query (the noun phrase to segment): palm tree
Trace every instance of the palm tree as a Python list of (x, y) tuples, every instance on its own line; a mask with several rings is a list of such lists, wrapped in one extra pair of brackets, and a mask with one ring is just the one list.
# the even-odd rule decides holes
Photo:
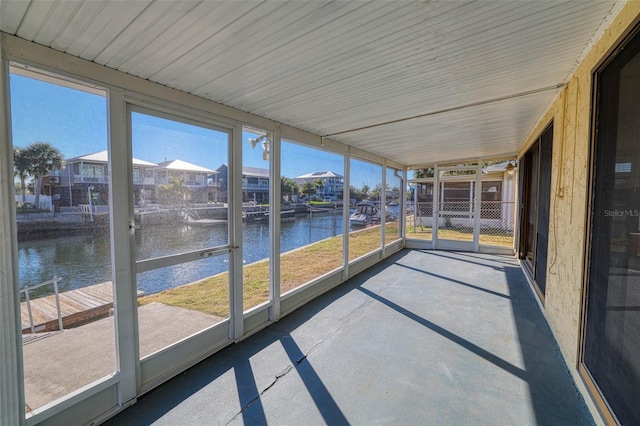
[(324, 182), (320, 179), (315, 179), (313, 182), (313, 183), (316, 188), (316, 193), (321, 192), (323, 192), (324, 188)]
[(418, 169), (414, 170), (414, 178), (418, 179), (421, 178), (427, 178), (434, 177), (434, 169), (432, 168), (429, 168), (425, 169)]
[(30, 165), (28, 169), (29, 173), (34, 179), (35, 205), (39, 208), (39, 198), (41, 187), (41, 179), (53, 171), (63, 168), (63, 157), (59, 150), (47, 142), (34, 142), (26, 148), (24, 152)]
[(291, 196), (298, 193), (299, 189), (297, 182), (290, 178), (283, 176), (281, 178), (281, 194), (283, 201), (287, 199), (291, 202)]
[(361, 201), (362, 200), (362, 196), (361, 191), (357, 188), (355, 186), (351, 185), (350, 188), (349, 196), (350, 200), (348, 201), (354, 200), (357, 202)]
[(301, 192), (306, 195), (309, 200), (311, 196), (311, 195), (316, 194), (317, 190), (316, 186), (315, 186), (314, 182), (306, 182), (302, 187)]
[(373, 200), (381, 200), (382, 190), (381, 184), (378, 183), (370, 193), (372, 201)]
[(30, 167), (30, 163), (26, 155), (26, 151), (19, 148), (15, 148), (13, 152), (14, 154), (14, 176), (18, 177), (20, 181), (20, 191), (22, 199), (22, 204), (26, 203), (26, 178), (30, 175), (29, 171)]
[(189, 188), (184, 185), (184, 179), (172, 176), (169, 176), (168, 179), (169, 183), (167, 184), (160, 185), (160, 192), (163, 197), (170, 203), (174, 205), (174, 207), (184, 204), (184, 202), (191, 192)]
[(370, 188), (368, 185), (364, 184), (363, 185), (361, 191), (361, 192), (363, 199), (368, 199), (368, 195), (369, 195)]

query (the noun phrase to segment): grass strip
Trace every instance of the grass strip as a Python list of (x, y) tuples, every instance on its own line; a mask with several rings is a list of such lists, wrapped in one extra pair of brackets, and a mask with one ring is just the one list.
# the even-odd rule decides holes
[[(280, 258), (281, 280), (281, 293), (283, 294), (318, 277), (341, 267), (343, 260), (343, 238), (341, 234), (282, 254)], [(144, 296), (138, 299), (139, 306), (155, 302), (197, 311), (222, 317), (229, 317), (229, 279), (228, 272), (224, 272), (183, 286)], [(269, 261), (266, 259), (243, 266), (243, 306), (245, 310), (269, 300)], [(366, 228), (349, 233), (349, 260), (351, 261), (381, 247), (380, 225)], [(509, 235), (480, 235), (480, 244), (508, 246), (513, 245), (513, 237)], [(473, 235), (463, 231), (442, 229), (438, 232), (441, 239), (469, 240)], [(431, 228), (421, 227), (407, 229), (407, 238), (432, 239)], [(390, 222), (385, 225), (385, 244), (398, 239), (398, 222)]]
[[(285, 293), (322, 275), (343, 266), (343, 239), (341, 235), (326, 239), (281, 255), (281, 293)], [(219, 274), (179, 287), (141, 297), (137, 300), (140, 306), (155, 302), (188, 309), (227, 318), (229, 314), (228, 271)], [(269, 300), (269, 260), (263, 260), (243, 266), (243, 306), (245, 310)], [(350, 233), (350, 254), (356, 258), (380, 247), (380, 226), (374, 226)]]

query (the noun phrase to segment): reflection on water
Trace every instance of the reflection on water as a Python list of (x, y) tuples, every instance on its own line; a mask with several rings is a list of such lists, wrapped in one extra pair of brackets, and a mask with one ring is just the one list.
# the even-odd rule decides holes
[[(92, 234), (86, 235), (76, 235), (35, 240), (19, 241), (18, 246), (18, 260), (20, 287), (27, 285), (34, 285), (52, 279), (55, 275), (63, 279), (59, 284), (60, 290), (63, 291), (98, 283), (110, 280), (111, 272), (109, 238), (99, 234)], [(44, 287), (31, 292), (35, 295), (53, 292), (52, 287)]]
[[(65, 291), (111, 280), (110, 246), (107, 229), (103, 235), (94, 233), (70, 236), (59, 236), (34, 240), (18, 241), (20, 286), (33, 285), (49, 280), (55, 275), (61, 277), (60, 290)], [(226, 244), (228, 232), (226, 225), (193, 227), (181, 225), (168, 227), (162, 226), (146, 226), (136, 231), (136, 259), (146, 259)], [(228, 270), (228, 256), (217, 256), (200, 261), (163, 268), (137, 275), (138, 289), (148, 293), (156, 292), (184, 283), (190, 282)], [(281, 223), (281, 251), (286, 252), (342, 233), (343, 219), (341, 211), (295, 217), (295, 221)], [(247, 264), (269, 257), (269, 230), (266, 223), (250, 223), (244, 225), (243, 240), (243, 259)], [(53, 289), (44, 287), (40, 293), (50, 293)], [(180, 277), (177, 281), (170, 277)]]

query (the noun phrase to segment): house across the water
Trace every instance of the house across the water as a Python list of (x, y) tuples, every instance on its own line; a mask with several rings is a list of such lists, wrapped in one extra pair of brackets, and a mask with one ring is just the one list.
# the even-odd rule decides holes
[[(178, 159), (162, 162), (158, 164), (133, 157), (132, 162), (132, 177), (135, 206), (143, 206), (152, 203), (164, 203), (166, 196), (165, 192), (173, 185), (183, 186), (189, 190), (183, 194), (185, 201), (193, 203), (205, 203), (211, 201), (215, 201), (217, 184), (215, 179), (216, 171)], [(59, 206), (76, 206), (89, 203), (89, 196), (94, 204), (108, 204), (109, 179), (108, 154), (105, 150), (100, 152), (69, 158), (62, 169), (43, 180), (44, 184), (42, 190), (43, 194), (52, 194)]]
[[(107, 204), (109, 179), (108, 170), (108, 153), (106, 150), (67, 159), (65, 166), (47, 179), (44, 179), (43, 194), (52, 194), (58, 200), (60, 206), (77, 206), (81, 204), (89, 204), (89, 196), (101, 204)], [(138, 194), (147, 186), (154, 187), (153, 177), (147, 177), (151, 170), (159, 165), (139, 159), (132, 158), (134, 193)]]
[(294, 178), (300, 187), (308, 183), (317, 183), (317, 192), (315, 195), (320, 198), (329, 201), (335, 201), (341, 198), (343, 194), (344, 182), (344, 178), (342, 175), (329, 171), (318, 171), (306, 174)]
[[(269, 197), (269, 169), (244, 166), (242, 168), (242, 197), (245, 202), (253, 201), (257, 203), (268, 203)], [(228, 166), (224, 163), (216, 171), (218, 174), (216, 178), (219, 186), (220, 194), (220, 201), (226, 202), (228, 199)]]

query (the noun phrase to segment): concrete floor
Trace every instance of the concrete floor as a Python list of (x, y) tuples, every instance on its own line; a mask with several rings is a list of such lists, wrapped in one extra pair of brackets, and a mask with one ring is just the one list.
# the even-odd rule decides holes
[(589, 425), (593, 421), (562, 360), (557, 346), (520, 268), (514, 258), (468, 253), (405, 250), (393, 256), (250, 338), (218, 353), (140, 398), (137, 403), (109, 421), (108, 425), (216, 425), (239, 424), (261, 425), (380, 424), (416, 425), (433, 424), (469, 425), (474, 424), (509, 425)]
[[(116, 357), (114, 319), (109, 317), (79, 327), (57, 332), (23, 345), (25, 392), (25, 399), (27, 410), (34, 410), (54, 401), (95, 381), (113, 374), (116, 369)], [(224, 319), (222, 318), (189, 310), (157, 303), (152, 303), (140, 307), (138, 311), (140, 342), (140, 354), (142, 358), (152, 353), (200, 331)]]

